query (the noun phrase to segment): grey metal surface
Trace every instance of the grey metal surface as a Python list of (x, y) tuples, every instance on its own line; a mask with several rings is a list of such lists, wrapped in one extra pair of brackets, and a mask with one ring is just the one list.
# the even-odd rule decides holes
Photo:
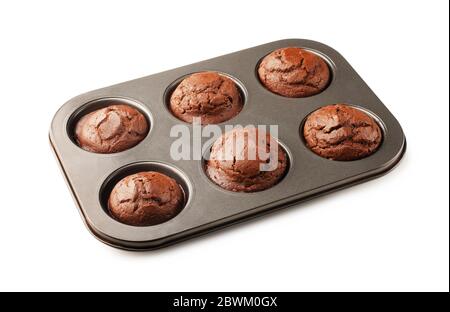
[[(289, 39), (274, 42), (160, 73), (82, 94), (70, 100), (59, 109), (52, 122), (50, 132), (50, 141), (83, 218), (90, 231), (103, 242), (116, 247), (133, 250), (142, 250), (156, 248), (234, 223), (260, 214), (291, 205), (322, 194), (371, 179), (392, 169), (402, 157), (406, 147), (406, 140), (400, 125), (394, 117), (340, 54), (326, 45), (309, 40)], [(167, 93), (181, 77), (192, 73), (207, 70), (217, 71), (227, 74), (239, 82), (245, 96), (244, 108), (238, 116), (223, 124), (238, 124), (243, 125), (254, 124), (279, 125), (279, 139), (289, 154), (290, 168), (283, 180), (272, 188), (257, 193), (235, 193), (221, 189), (208, 179), (199, 160), (173, 161), (169, 154), (170, 146), (174, 139), (169, 137), (171, 127), (182, 122), (172, 116), (167, 107)], [(344, 162), (324, 159), (311, 152), (305, 145), (300, 130), (305, 117), (319, 107), (337, 103), (345, 103), (356, 106), (370, 113), (378, 120), (384, 131), (384, 139), (378, 151), (369, 157), (360, 160)], [(158, 170), (176, 178), (183, 187), (188, 198), (187, 204), (180, 214), (167, 222), (155, 226), (141, 227), (129, 226), (118, 222), (108, 215), (104, 203), (111, 186), (118, 178), (141, 169)], [(71, 139), (73, 125), (79, 115), (97, 108), (108, 103), (99, 99), (124, 99), (145, 113), (151, 124), (149, 134), (140, 144), (128, 150), (113, 154), (98, 154), (85, 151), (78, 147)], [(295, 46), (309, 49), (321, 55), (328, 61), (333, 74), (332, 80), (328, 88), (318, 95), (305, 98), (287, 98), (272, 93), (263, 87), (257, 78), (256, 69), (260, 60), (274, 49)]]

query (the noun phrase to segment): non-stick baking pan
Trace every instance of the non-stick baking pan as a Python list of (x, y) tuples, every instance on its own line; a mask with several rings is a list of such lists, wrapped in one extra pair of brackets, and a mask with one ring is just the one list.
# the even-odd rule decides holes
[[(273, 42), (175, 69), (88, 92), (71, 99), (58, 110), (51, 124), (50, 141), (61, 168), (86, 225), (95, 236), (105, 243), (115, 247), (132, 250), (146, 250), (160, 247), (260, 215), (278, 209), (290, 206), (314, 197), (380, 176), (394, 167), (401, 160), (406, 148), (406, 140), (400, 125), (395, 118), (343, 57), (333, 49), (319, 42), (299, 39), (291, 39)], [(172, 126), (183, 123), (170, 113), (167, 104), (170, 93), (185, 75), (203, 71), (216, 71), (229, 76), (238, 84), (244, 98), (244, 107), (238, 116), (220, 125), (223, 129), (225, 124), (238, 125), (278, 125), (278, 139), (290, 158), (287, 175), (276, 185), (266, 190), (253, 193), (240, 193), (224, 190), (207, 179), (202, 160), (172, 160), (169, 151), (174, 138), (169, 136)], [(363, 159), (352, 161), (336, 161), (323, 158), (310, 151), (305, 144), (301, 132), (304, 120), (311, 113), (321, 107), (338, 103), (345, 103), (363, 110), (375, 118), (383, 132), (383, 141), (377, 152)], [(109, 215), (106, 204), (109, 193), (116, 182), (125, 176), (144, 170), (152, 170), (164, 173), (176, 179), (183, 189), (187, 200), (185, 207), (176, 217), (162, 224), (142, 227), (131, 226), (118, 222)], [(112, 154), (99, 154), (86, 151), (75, 144), (73, 136), (74, 125), (80, 116), (116, 101), (127, 103), (139, 109), (147, 117), (150, 124), (150, 131), (143, 141), (129, 150)], [(302, 98), (287, 98), (272, 93), (261, 84), (257, 75), (257, 68), (261, 59), (274, 50), (282, 47), (300, 47), (318, 54), (328, 62), (332, 75), (330, 85), (322, 92), (313, 96)]]

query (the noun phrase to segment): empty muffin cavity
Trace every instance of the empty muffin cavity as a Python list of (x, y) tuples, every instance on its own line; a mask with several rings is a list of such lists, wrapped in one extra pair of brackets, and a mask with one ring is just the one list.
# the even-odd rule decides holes
[(243, 108), (246, 98), (245, 90), (242, 84), (234, 78), (226, 74), (212, 71), (204, 71), (195, 73), (182, 77), (170, 85), (166, 91), (165, 96), (165, 102), (171, 114), (180, 120), (191, 124), (194, 118), (201, 118), (202, 125), (211, 124), (218, 124), (230, 120), (239, 114)]
[(67, 125), (67, 132), (70, 139), (81, 148), (90, 152), (106, 154), (121, 152), (133, 147), (141, 142), (148, 134), (151, 126), (150, 115), (144, 110), (142, 105), (132, 100), (121, 98), (101, 98), (87, 103), (75, 111), (69, 119)]
[(382, 143), (385, 134), (384, 127), (378, 118), (372, 113), (364, 109), (354, 106), (346, 104), (334, 104), (319, 108), (306, 117), (301, 126), (301, 136), (306, 146), (313, 152), (319, 156), (333, 160), (344, 161), (350, 161), (364, 158), (373, 154), (378, 150)]
[(122, 223), (133, 226), (150, 226), (160, 224), (166, 222), (175, 217), (187, 206), (192, 192), (191, 184), (185, 175), (179, 170), (166, 164), (149, 162), (141, 162), (128, 165), (121, 168), (112, 173), (103, 184), (100, 191), (100, 201), (103, 208), (112, 218)]

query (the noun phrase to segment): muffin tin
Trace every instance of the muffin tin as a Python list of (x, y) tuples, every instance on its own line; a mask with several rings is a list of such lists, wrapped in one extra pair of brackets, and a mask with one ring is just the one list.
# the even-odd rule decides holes
[[(326, 45), (311, 40), (289, 39), (274, 42), (160, 73), (82, 94), (70, 100), (59, 109), (52, 122), (50, 132), (50, 142), (87, 227), (101, 241), (115, 247), (131, 250), (146, 250), (160, 247), (241, 221), (276, 209), (283, 208), (326, 193), (380, 176), (394, 167), (402, 157), (406, 148), (406, 140), (400, 125), (394, 117), (340, 54)], [(219, 125), (223, 130), (226, 125), (278, 125), (278, 140), (289, 156), (289, 168), (284, 178), (276, 185), (266, 190), (253, 193), (236, 193), (222, 189), (209, 180), (205, 173), (202, 160), (172, 160), (169, 153), (172, 142), (176, 139), (169, 136), (172, 126), (183, 123), (171, 114), (167, 106), (169, 95), (184, 76), (201, 71), (216, 71), (231, 77), (240, 87), (244, 100), (244, 107), (236, 117)], [(353, 161), (335, 161), (323, 158), (315, 154), (306, 147), (301, 131), (306, 117), (321, 106), (343, 102), (354, 106), (372, 115), (383, 129), (383, 141), (378, 151), (368, 157)], [(184, 209), (174, 218), (158, 225), (139, 227), (121, 224), (109, 215), (106, 204), (111, 188), (122, 178), (130, 174), (147, 170), (158, 171), (176, 179), (185, 192), (186, 201)], [(77, 120), (86, 113), (118, 101), (134, 106), (144, 113), (150, 124), (150, 129), (146, 138), (133, 148), (115, 154), (98, 154), (85, 151), (74, 143), (73, 130)], [(324, 91), (316, 95), (303, 98), (288, 98), (271, 93), (258, 81), (257, 68), (262, 58), (274, 50), (288, 46), (300, 47), (317, 53), (327, 61), (332, 73), (331, 81)]]

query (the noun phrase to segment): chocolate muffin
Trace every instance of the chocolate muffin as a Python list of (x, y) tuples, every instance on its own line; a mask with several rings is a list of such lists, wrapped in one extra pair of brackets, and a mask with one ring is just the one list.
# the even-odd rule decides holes
[(376, 151), (382, 140), (382, 132), (378, 124), (371, 116), (360, 110), (344, 104), (337, 104), (323, 107), (317, 110), (308, 116), (303, 129), (303, 133), (307, 145), (312, 151), (321, 156), (329, 159), (346, 161), (359, 159), (370, 155)]
[(119, 104), (120, 105), (112, 105), (92, 112), (82, 117), (75, 126), (75, 138), (78, 145), (82, 148), (88, 151), (98, 153), (113, 153), (123, 151), (134, 146), (144, 139), (148, 132), (149, 126), (147, 121), (143, 114), (131, 106)]
[(183, 121), (191, 123), (194, 117), (201, 117), (201, 124), (217, 124), (228, 120), (236, 116), (241, 110), (243, 106), (243, 102), (236, 84), (229, 78), (216, 72), (199, 72), (191, 75), (184, 79), (177, 87), (172, 94), (170, 100), (170, 109), (174, 116)]
[(125, 177), (116, 184), (111, 193), (108, 202), (108, 207), (111, 214), (116, 220), (129, 225), (140, 226), (148, 226), (162, 223), (174, 217), (182, 210), (184, 203), (184, 194), (181, 188), (174, 179), (157, 172), (150, 171), (146, 172), (141, 172)]
[[(208, 176), (211, 180), (226, 190), (237, 192), (252, 192), (264, 190), (271, 187), (281, 180), (287, 169), (287, 156), (285, 152), (269, 134), (260, 132), (254, 128), (243, 128), (230, 131), (226, 133), (213, 144), (209, 158), (206, 162), (205, 169)], [(269, 166), (267, 171), (262, 170), (264, 165)], [(270, 147), (275, 144), (277, 148), (271, 151)]]
[(325, 89), (328, 84), (330, 77), (330, 71), (326, 62), (319, 56), (313, 53), (303, 49), (295, 47), (289, 47), (276, 50), (265, 57), (260, 64), (258, 71), (260, 80), (265, 87), (275, 93), (287, 97), (305, 97), (315, 95)]

